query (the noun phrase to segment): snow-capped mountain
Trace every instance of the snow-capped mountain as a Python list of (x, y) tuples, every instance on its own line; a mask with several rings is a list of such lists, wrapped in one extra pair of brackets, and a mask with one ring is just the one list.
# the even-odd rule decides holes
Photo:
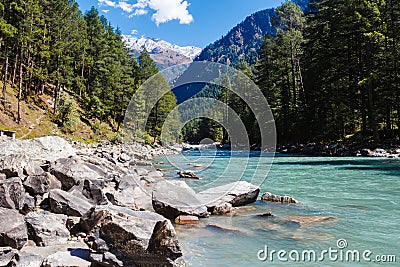
[(149, 38), (143, 37), (138, 38), (133, 36), (125, 35), (123, 38), (128, 48), (133, 50), (136, 55), (145, 48), (146, 48), (152, 58), (157, 64), (161, 68), (167, 67), (178, 64), (185, 63), (189, 63), (193, 61), (193, 59), (201, 53), (202, 49), (194, 46), (188, 46), (182, 47), (168, 42), (160, 39)]

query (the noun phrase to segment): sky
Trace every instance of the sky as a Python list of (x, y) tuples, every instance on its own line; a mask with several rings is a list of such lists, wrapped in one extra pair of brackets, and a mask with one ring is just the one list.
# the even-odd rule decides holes
[(143, 36), (151, 38), (159, 38), (168, 42), (182, 46), (187, 46), (191, 45), (203, 48), (209, 44), (219, 39), (224, 35), (232, 28), (254, 12), (264, 9), (279, 6), (283, 0), (76, 0), (78, 3), (83, 13), (91, 9), (92, 6), (99, 10), (100, 15), (104, 15), (110, 22), (114, 28), (119, 28), (124, 35), (131, 35), (139, 37)]

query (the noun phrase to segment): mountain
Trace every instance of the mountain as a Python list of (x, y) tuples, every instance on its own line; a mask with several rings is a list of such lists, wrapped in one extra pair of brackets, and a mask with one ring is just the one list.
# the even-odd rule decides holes
[(196, 56), (200, 54), (201, 48), (193, 46), (187, 46), (183, 47), (176, 45), (170, 43), (163, 40), (151, 38), (141, 37), (139, 38), (131, 36), (122, 36), (125, 42), (129, 49), (131, 49), (136, 57), (145, 48), (147, 49), (152, 59), (156, 62), (157, 66), (161, 69), (172, 66), (178, 64), (187, 63), (191, 63)]
[[(220, 39), (204, 48), (202, 52), (195, 58), (195, 61), (209, 61), (235, 65), (241, 61), (245, 61), (250, 64), (254, 64), (258, 58), (258, 53), (265, 35), (272, 35), (277, 32), (273, 26), (273, 19), (275, 15), (275, 9), (272, 8), (259, 11), (247, 17), (247, 18), (232, 29), (224, 36)], [(310, 0), (293, 0), (307, 13)]]

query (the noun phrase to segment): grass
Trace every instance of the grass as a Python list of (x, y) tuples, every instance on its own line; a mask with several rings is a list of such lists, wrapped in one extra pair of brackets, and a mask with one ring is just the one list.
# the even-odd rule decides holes
[[(76, 126), (73, 132), (68, 132), (58, 126), (55, 122), (51, 105), (49, 104), (53, 98), (46, 94), (38, 96), (29, 96), (26, 101), (21, 101), (21, 119), (20, 123), (15, 122), (17, 118), (18, 102), (17, 96), (18, 94), (17, 89), (7, 86), (7, 93), (6, 95), (8, 102), (5, 108), (2, 102), (0, 105), (0, 129), (14, 131), (16, 132), (16, 137), (22, 139), (28, 139), (52, 135), (56, 135), (65, 138), (70, 138), (79, 142), (90, 143), (98, 142), (100, 140), (110, 140), (115, 137), (116, 133), (112, 129), (107, 123), (102, 123), (97, 120), (88, 120), (81, 117), (77, 121)], [(4, 87), (3, 86), (2, 82), (0, 82), (0, 88)], [(95, 131), (93, 125), (97, 125)], [(84, 112), (80, 108), (81, 113)]]

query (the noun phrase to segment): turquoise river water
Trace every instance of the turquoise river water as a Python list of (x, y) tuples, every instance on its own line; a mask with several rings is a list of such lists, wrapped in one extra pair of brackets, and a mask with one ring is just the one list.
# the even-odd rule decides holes
[[(345, 157), (341, 158), (288, 156), (276, 155), (270, 169), (271, 156), (252, 152), (248, 158), (246, 153), (221, 151), (196, 152), (156, 159), (165, 163), (157, 167), (164, 169), (167, 177), (177, 179), (176, 172), (177, 168), (194, 170), (203, 180), (187, 180), (188, 184), (197, 191), (236, 181), (240, 175), (242, 180), (248, 180), (255, 175), (253, 182), (259, 183), (261, 190), (260, 195), (266, 191), (281, 195), (289, 195), (299, 200), (300, 204), (285, 205), (258, 201), (246, 208), (229, 215), (215, 216), (201, 220), (198, 225), (175, 225), (186, 261), (192, 266), (359, 266), (400, 266), (400, 159), (365, 158)], [(289, 221), (288, 216), (332, 216), (335, 220), (300, 225)], [(255, 215), (271, 211), (275, 216), (271, 218), (262, 218)], [(204, 165), (205, 169), (195, 169), (189, 162)], [(281, 258), (277, 255), (281, 249)], [(268, 174), (265, 180), (260, 179)], [(216, 224), (220, 227), (209, 227)], [(271, 255), (272, 250), (278, 251)]]

